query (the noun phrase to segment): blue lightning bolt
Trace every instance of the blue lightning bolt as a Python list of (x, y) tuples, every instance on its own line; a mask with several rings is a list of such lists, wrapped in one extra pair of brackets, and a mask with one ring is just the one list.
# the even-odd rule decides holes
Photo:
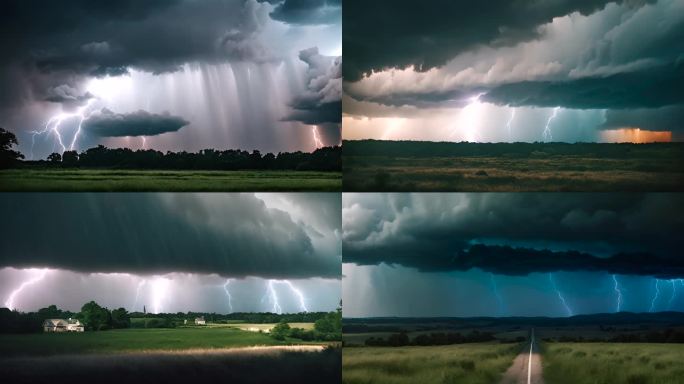
[(612, 275), (612, 278), (614, 282), (614, 289), (617, 295), (617, 303), (616, 312), (620, 312), (622, 301), (622, 296), (616, 276), (617, 275)]
[(506, 125), (508, 133), (509, 139), (511, 139), (512, 131), (512, 123), (515, 117), (516, 110), (517, 109), (513, 108), (511, 110), (511, 115)]
[(501, 316), (504, 312), (504, 306), (503, 301), (498, 288), (494, 275), (490, 273), (490, 278), (492, 285), (494, 294), (498, 303), (499, 311), (499, 316)]
[(552, 114), (548, 119), (545, 126), (543, 133), (543, 140), (545, 141), (549, 141), (553, 140), (552, 134), (550, 129), (550, 125), (552, 121), (556, 118), (558, 113), (560, 109), (560, 107), (555, 107), (553, 110)]
[(224, 285), (223, 284), (223, 288), (226, 294), (228, 301), (229, 313), (233, 313), (232, 299), (232, 295), (231, 295), (228, 287), (231, 281), (231, 279), (227, 279)]
[(549, 274), (549, 279), (551, 283), (554, 290), (556, 291), (557, 295), (565, 309), (568, 315), (569, 316), (573, 316), (572, 310), (571, 310), (561, 292), (558, 288), (552, 274), (550, 272)]
[(654, 312), (655, 308), (655, 304), (657, 300), (660, 293), (659, 286), (659, 279), (656, 279), (655, 282), (655, 291), (656, 289), (655, 295), (652, 300), (650, 310), (649, 308), (649, 312)]
[(6, 308), (12, 310), (16, 310), (15, 302), (17, 297), (22, 291), (28, 287), (37, 283), (44, 279), (47, 274), (49, 270), (47, 269), (29, 269), (28, 271), (35, 274), (34, 276), (25, 281), (18, 287), (12, 291), (7, 299), (4, 304)]
[(274, 313), (280, 314), (282, 313), (282, 309), (280, 305), (276, 290), (275, 289), (274, 284), (274, 280), (269, 280), (268, 283), (268, 292), (270, 299), (272, 305), (273, 305), (272, 309)]
[(676, 281), (677, 280), (673, 279), (671, 280), (670, 280), (672, 287), (672, 292), (670, 300), (668, 302), (668, 309), (671, 309), (676, 295)]

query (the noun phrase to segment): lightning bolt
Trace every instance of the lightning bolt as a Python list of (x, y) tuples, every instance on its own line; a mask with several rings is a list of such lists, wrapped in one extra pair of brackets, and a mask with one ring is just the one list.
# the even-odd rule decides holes
[(231, 281), (231, 279), (227, 279), (224, 285), (223, 284), (223, 288), (226, 294), (228, 301), (229, 313), (233, 313), (232, 299), (232, 295), (231, 295), (228, 287)]
[(511, 110), (511, 115), (506, 125), (508, 133), (509, 139), (511, 139), (512, 131), (512, 123), (515, 117), (516, 110), (517, 109), (513, 108)]
[(325, 146), (320, 138), (318, 130), (316, 125), (315, 124), (312, 128), (312, 131), (314, 143), (316, 149), (323, 147)]
[(5, 307), (11, 310), (16, 310), (15, 301), (18, 295), (25, 289), (29, 286), (37, 283), (44, 279), (49, 269), (29, 269), (28, 271), (37, 273), (34, 276), (20, 284), (21, 285), (11, 292), (8, 298), (5, 302)]
[(671, 309), (676, 295), (676, 280), (674, 279), (670, 280), (670, 281), (672, 285), (672, 292), (670, 300), (668, 302), (668, 309)]
[(287, 285), (294, 294), (298, 297), (300, 308), (300, 310), (304, 312), (308, 312), (308, 310), (306, 306), (304, 296), (302, 292), (294, 286), (291, 282), (287, 280), (284, 280), (280, 282), (283, 283)]
[(132, 308), (133, 308), (134, 311), (137, 307), (142, 288), (147, 282), (147, 280), (143, 280), (139, 282), (137, 286), (135, 300)]
[(568, 315), (569, 316), (573, 316), (572, 310), (571, 310), (561, 292), (558, 288), (552, 274), (549, 274), (549, 279), (551, 283), (554, 290), (556, 291), (557, 295), (565, 309)]
[(157, 277), (152, 283), (152, 296), (153, 306), (152, 308), (154, 313), (161, 313), (163, 309), (163, 305), (167, 298), (170, 281), (169, 279), (161, 277)]
[(147, 149), (146, 144), (146, 138), (145, 136), (141, 136), (142, 144), (142, 149)]
[(556, 118), (558, 113), (560, 109), (560, 107), (555, 107), (553, 110), (552, 114), (548, 119), (545, 126), (542, 136), (544, 141), (549, 141), (553, 140), (552, 134), (550, 129), (550, 125), (552, 121)]
[(498, 288), (494, 275), (490, 273), (490, 278), (492, 285), (494, 294), (498, 303), (499, 311), (499, 315), (501, 316), (504, 312), (504, 306), (503, 301)]
[(612, 275), (612, 278), (614, 282), (614, 289), (617, 295), (617, 303), (616, 312), (620, 312), (622, 301), (622, 295), (621, 293), (616, 275)]
[(651, 303), (651, 308), (650, 306), (649, 312), (654, 312), (655, 308), (655, 304), (658, 298), (660, 293), (659, 286), (659, 279), (656, 279), (655, 282), (655, 289), (656, 291)]
[(88, 100), (84, 106), (80, 107), (74, 113), (61, 113), (50, 118), (43, 129), (39, 131), (32, 131), (32, 139), (30, 151), (31, 159), (34, 159), (34, 153), (35, 137), (41, 135), (52, 133), (56, 136), (58, 144), (61, 147), (62, 153), (67, 150), (66, 146), (63, 139), (60, 127), (64, 120), (75, 118), (78, 118), (78, 124), (77, 129), (69, 145), (69, 150), (74, 150), (78, 138), (81, 132), (83, 122), (89, 115), (87, 113), (95, 99), (88, 99)]
[[(480, 112), (482, 104), (479, 99), (486, 93), (480, 93), (469, 98), (469, 104), (462, 108), (461, 114), (463, 119), (465, 120), (464, 125), (466, 125), (466, 137), (467, 141), (478, 141), (479, 135), (476, 129), (475, 125), (479, 117)], [(458, 131), (458, 126), (454, 128), (449, 136), (451, 139)]]
[(271, 303), (272, 303), (273, 307), (273, 312), (278, 314), (282, 314), (282, 309), (280, 305), (276, 290), (275, 291), (274, 284), (274, 280), (269, 280), (268, 283), (268, 291)]

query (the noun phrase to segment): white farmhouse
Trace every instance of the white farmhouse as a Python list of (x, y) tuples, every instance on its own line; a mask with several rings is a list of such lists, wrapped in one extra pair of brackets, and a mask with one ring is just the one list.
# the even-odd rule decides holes
[(206, 322), (203, 316), (201, 317), (199, 317), (195, 318), (195, 325), (206, 325)]
[(44, 321), (43, 326), (44, 332), (84, 332), (84, 327), (82, 323), (78, 320), (69, 318), (68, 320), (60, 319), (48, 319)]

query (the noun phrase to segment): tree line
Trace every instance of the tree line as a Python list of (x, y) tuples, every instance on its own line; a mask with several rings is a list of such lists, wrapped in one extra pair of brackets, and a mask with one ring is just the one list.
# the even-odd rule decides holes
[(42, 331), (43, 322), (48, 319), (77, 319), (83, 324), (85, 329), (91, 331), (97, 331), (109, 329), (126, 328), (131, 326), (130, 315), (124, 308), (110, 310), (97, 304), (96, 302), (91, 301), (83, 305), (80, 312), (74, 312), (62, 310), (53, 305), (40, 309), (36, 312), (32, 312), (24, 313), (16, 311), (12, 311), (7, 308), (0, 308), (0, 333), (36, 333)]
[(290, 326), (287, 321), (281, 320), (270, 332), (271, 336), (277, 340), (284, 340), (287, 338), (293, 338), (305, 341), (339, 341), (342, 337), (342, 311), (340, 307), (334, 312), (326, 313), (324, 316), (315, 321), (313, 330), (307, 330)]
[(396, 347), (413, 345), (414, 346), (422, 346), (445, 345), (484, 342), (496, 340), (493, 333), (485, 332), (480, 332), (476, 330), (468, 334), (464, 335), (460, 333), (454, 332), (447, 333), (443, 332), (439, 332), (420, 334), (411, 339), (406, 332), (402, 332), (391, 334), (387, 338), (377, 337), (371, 337), (365, 340), (365, 345), (370, 346), (381, 346)]

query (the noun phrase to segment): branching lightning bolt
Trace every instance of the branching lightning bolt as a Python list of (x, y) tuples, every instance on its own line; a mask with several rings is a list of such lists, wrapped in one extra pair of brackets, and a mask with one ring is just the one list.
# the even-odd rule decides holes
[(318, 130), (316, 125), (315, 124), (312, 128), (312, 131), (314, 143), (316, 149), (324, 147), (324, 145), (321, 139), (320, 138)]
[(621, 308), (622, 300), (622, 296), (621, 292), (616, 275), (612, 275), (612, 278), (614, 282), (614, 289), (617, 295), (617, 303), (616, 312), (620, 312)]
[(504, 307), (503, 300), (500, 294), (494, 275), (490, 273), (490, 278), (492, 285), (494, 294), (498, 303), (499, 311), (499, 315), (501, 316), (504, 312)]
[(29, 279), (25, 281), (18, 287), (11, 292), (8, 298), (4, 303), (5, 307), (11, 310), (16, 309), (15, 305), (15, 301), (18, 295), (26, 288), (31, 285), (35, 284), (44, 279), (49, 269), (31, 269), (32, 272), (37, 272), (37, 274)]
[(569, 316), (573, 316), (572, 310), (571, 310), (562, 294), (558, 288), (552, 274), (549, 274), (549, 279), (551, 283), (554, 290), (556, 291), (557, 295), (565, 309), (568, 315)]
[(659, 279), (656, 279), (655, 282), (655, 289), (656, 291), (651, 303), (651, 308), (650, 306), (649, 312), (654, 312), (655, 308), (655, 304), (658, 298), (660, 293), (659, 286)]
[(511, 139), (512, 135), (512, 123), (515, 117), (516, 110), (517, 109), (513, 108), (511, 110), (511, 115), (506, 125), (508, 133), (509, 139)]
[(268, 280), (268, 290), (267, 294), (272, 305), (273, 312), (280, 314), (282, 310), (277, 293), (275, 289), (275, 284), (283, 284), (288, 286), (291, 291), (297, 298), (299, 302), (300, 310), (304, 312), (308, 312), (305, 298), (302, 292), (297, 288), (288, 280)]
[(548, 119), (545, 126), (543, 133), (543, 140), (545, 141), (549, 141), (553, 140), (552, 134), (550, 128), (551, 121), (555, 119), (560, 109), (560, 107), (555, 107), (553, 110), (552, 114)]
[(61, 113), (50, 118), (43, 129), (39, 131), (32, 131), (32, 139), (30, 151), (31, 159), (34, 159), (34, 151), (35, 137), (39, 135), (48, 134), (52, 132), (55, 135), (63, 153), (67, 148), (64, 142), (60, 128), (61, 125), (64, 120), (72, 118), (78, 118), (78, 124), (77, 129), (69, 145), (69, 150), (74, 150), (77, 141), (82, 129), (82, 125), (84, 121), (89, 115), (87, 112), (90, 108), (94, 100), (91, 97), (84, 106), (80, 107), (74, 113)]
[(223, 284), (223, 288), (226, 294), (228, 301), (229, 313), (233, 313), (232, 299), (232, 295), (230, 293), (229, 288), (228, 288), (231, 281), (231, 279), (227, 279), (224, 285)]
[(304, 312), (308, 312), (308, 310), (306, 306), (304, 296), (302, 292), (294, 286), (291, 282), (287, 280), (280, 281), (287, 285), (291, 290), (298, 298), (300, 306), (300, 310)]
[(282, 314), (282, 309), (279, 303), (279, 299), (278, 298), (277, 293), (274, 287), (274, 280), (269, 280), (268, 283), (268, 289), (270, 300), (273, 306), (273, 312), (278, 314)]

